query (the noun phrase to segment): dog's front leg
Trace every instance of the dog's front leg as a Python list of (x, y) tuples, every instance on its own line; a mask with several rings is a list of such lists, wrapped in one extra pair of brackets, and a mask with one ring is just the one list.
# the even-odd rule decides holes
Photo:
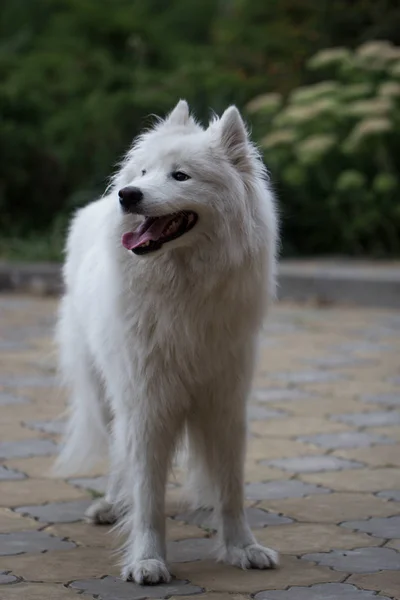
[(178, 423), (157, 410), (152, 411), (148, 403), (129, 420), (130, 432), (126, 468), (128, 472), (123, 492), (126, 499), (131, 495), (130, 509), (124, 520), (124, 527), (128, 534), (128, 539), (125, 547), (122, 573), (122, 577), (127, 580), (132, 580), (140, 584), (155, 584), (170, 581), (171, 576), (166, 565), (165, 518), (165, 491), (167, 474), (178, 430)]

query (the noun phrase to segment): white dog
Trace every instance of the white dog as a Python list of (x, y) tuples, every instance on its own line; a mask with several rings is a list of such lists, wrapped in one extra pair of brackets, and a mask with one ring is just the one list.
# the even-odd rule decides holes
[(78, 211), (70, 230), (64, 274), (66, 290), (60, 309), (57, 335), (62, 373), (71, 391), (71, 414), (64, 448), (58, 463), (65, 474), (89, 468), (108, 445), (111, 464), (107, 494), (88, 510), (87, 516), (95, 523), (121, 521), (128, 538), (124, 547), (122, 577), (142, 584), (170, 581), (166, 560), (164, 501), (167, 475), (179, 440), (188, 434), (190, 479), (197, 507), (212, 504), (219, 523), (219, 558), (238, 567), (266, 569), (277, 566), (277, 553), (258, 545), (246, 521), (243, 505), (243, 476), (246, 435), (246, 402), (251, 385), (259, 332), (267, 305), (275, 291), (276, 213), (264, 166), (247, 133), (238, 109), (230, 107), (205, 130), (192, 119), (186, 101), (180, 101), (170, 115), (135, 141), (105, 197)]

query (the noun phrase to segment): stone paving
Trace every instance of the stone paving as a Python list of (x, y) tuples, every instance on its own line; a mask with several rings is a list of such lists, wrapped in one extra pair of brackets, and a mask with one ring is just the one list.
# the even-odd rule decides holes
[(182, 471), (174, 472), (167, 490), (167, 522), (168, 556), (174, 578), (171, 584), (148, 588), (121, 581), (115, 554), (116, 540), (106, 527), (91, 526), (81, 519), (87, 505), (105, 489), (104, 464), (84, 476), (63, 481), (50, 478), (49, 473), (64, 425), (65, 394), (56, 387), (54, 351), (50, 340), (57, 301), (50, 298), (0, 296), (0, 600), (70, 600), (81, 597), (104, 600), (138, 600), (148, 598), (232, 600), (337, 600), (400, 599), (400, 313), (389, 311), (282, 304), (275, 308), (267, 325), (249, 411), (249, 434), (246, 473), (247, 517), (259, 541), (282, 552), (281, 568), (274, 571), (241, 571), (215, 562), (212, 557), (215, 529), (213, 515), (206, 511), (189, 512), (181, 496)]

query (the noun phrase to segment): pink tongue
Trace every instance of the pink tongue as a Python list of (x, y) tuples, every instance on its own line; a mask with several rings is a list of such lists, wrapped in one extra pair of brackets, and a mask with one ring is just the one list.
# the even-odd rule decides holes
[(135, 231), (126, 233), (122, 237), (122, 245), (129, 250), (135, 249), (148, 241), (156, 241), (160, 238), (163, 231), (169, 222), (172, 220), (171, 215), (163, 217), (159, 217), (152, 222), (150, 219), (146, 219)]

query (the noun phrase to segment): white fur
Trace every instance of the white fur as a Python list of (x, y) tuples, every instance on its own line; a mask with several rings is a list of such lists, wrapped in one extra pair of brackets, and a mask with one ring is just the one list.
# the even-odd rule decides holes
[[(271, 568), (277, 565), (277, 554), (256, 544), (243, 513), (243, 472), (246, 431), (245, 408), (253, 374), (258, 335), (269, 300), (275, 294), (275, 262), (277, 227), (273, 199), (261, 159), (251, 143), (237, 108), (230, 107), (205, 130), (190, 117), (187, 103), (181, 100), (170, 115), (135, 141), (105, 197), (78, 211), (70, 230), (64, 274), (66, 290), (59, 313), (58, 336), (62, 373), (71, 390), (71, 415), (64, 448), (57, 465), (64, 474), (87, 469), (109, 447), (111, 462), (109, 487), (106, 497), (89, 509), (87, 518), (95, 522), (111, 521), (124, 513), (123, 524), (128, 536), (123, 559), (122, 577), (144, 583), (167, 581), (171, 577), (166, 566), (164, 500), (167, 475), (175, 449), (184, 432), (188, 434), (190, 479), (197, 506), (212, 504), (220, 522), (220, 558), (243, 568)], [(190, 209), (200, 216), (194, 229), (150, 255), (136, 256), (121, 245), (121, 234), (131, 231), (142, 217), (122, 214), (117, 191), (128, 184), (142, 188), (145, 215), (154, 216)], [(192, 178), (179, 183), (169, 176), (174, 169), (184, 170)]]

